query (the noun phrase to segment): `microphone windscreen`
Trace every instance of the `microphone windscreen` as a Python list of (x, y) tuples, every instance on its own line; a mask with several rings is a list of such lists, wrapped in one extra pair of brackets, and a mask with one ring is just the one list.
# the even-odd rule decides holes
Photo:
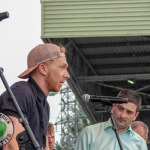
[(82, 97), (82, 100), (87, 103), (89, 103), (90, 97), (90, 95), (86, 94), (85, 93)]

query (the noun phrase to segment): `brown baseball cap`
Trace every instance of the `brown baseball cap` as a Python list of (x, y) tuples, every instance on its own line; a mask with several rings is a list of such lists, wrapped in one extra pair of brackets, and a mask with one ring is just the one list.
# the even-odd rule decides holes
[(57, 58), (61, 57), (65, 57), (65, 53), (61, 53), (60, 49), (61, 49), (60, 47), (54, 44), (53, 44), (47, 43), (49, 44), (40, 44), (35, 47), (30, 51), (28, 55), (27, 62), (28, 69), (27, 69), (17, 77), (24, 79), (25, 79), (29, 77), (31, 72), (40, 64), (46, 61)]

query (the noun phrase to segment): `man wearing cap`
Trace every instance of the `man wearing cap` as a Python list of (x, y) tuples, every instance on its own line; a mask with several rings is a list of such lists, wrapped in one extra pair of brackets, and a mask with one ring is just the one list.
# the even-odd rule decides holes
[[(20, 81), (15, 83), (10, 87), (22, 111), (24, 116), (28, 121), (31, 129), (34, 135), (40, 146), (40, 148), (45, 147), (47, 130), (48, 126), (49, 118), (49, 105), (46, 99), (50, 92), (59, 92), (62, 85), (69, 77), (68, 71), (67, 70), (68, 64), (66, 60), (65, 53), (65, 48), (58, 46), (54, 44), (40, 44), (35, 47), (30, 51), (28, 55), (27, 62), (28, 68), (24, 72), (19, 75), (19, 78), (26, 79), (28, 78), (28, 81)], [(10, 117), (13, 122), (14, 126), (14, 133), (13, 137), (10, 142), (3, 147), (4, 150), (19, 150), (18, 144), (16, 140), (16, 136), (21, 132), (25, 130), (21, 123), (19, 121), (20, 117), (13, 103), (10, 99), (9, 95), (6, 90), (1, 96), (0, 99), (1, 106), (0, 107), (1, 112), (5, 114)], [(34, 149), (31, 142), (25, 144), (25, 150), (30, 150)]]

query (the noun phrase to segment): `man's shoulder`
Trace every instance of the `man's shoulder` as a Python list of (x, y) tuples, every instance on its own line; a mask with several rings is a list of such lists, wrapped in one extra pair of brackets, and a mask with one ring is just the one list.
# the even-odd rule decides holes
[(84, 130), (87, 131), (94, 131), (97, 130), (95, 131), (101, 130), (104, 126), (105, 122), (101, 122), (99, 123), (93, 124), (85, 127)]
[(14, 92), (14, 89), (16, 92), (16, 90), (20, 92), (22, 91), (23, 92), (27, 92), (32, 91), (32, 89), (29, 83), (30, 82), (24, 81), (17, 81), (19, 82), (15, 82), (11, 87), (11, 88)]
[[(20, 99), (21, 96), (21, 100), (22, 99), (29, 96), (30, 95), (34, 95), (32, 89), (33, 88), (31, 88), (29, 83), (25, 81), (17, 81), (19, 82), (14, 82), (16, 83), (12, 84), (10, 88), (12, 92), (16, 98)], [(1, 98), (7, 99), (9, 96), (8, 90), (7, 89), (1, 94)]]
[(133, 130), (132, 129), (132, 134), (134, 138), (137, 138), (135, 139), (141, 141), (145, 143), (145, 141), (138, 133)]
[(18, 81), (14, 83), (14, 85), (13, 83), (11, 87), (13, 88), (14, 87), (29, 87), (29, 83), (26, 81)]
[(136, 143), (136, 145), (138, 145), (140, 147), (147, 147), (146, 141), (137, 133), (133, 130), (130, 131), (132, 131), (130, 135), (133, 135), (129, 137), (128, 136), (128, 140), (133, 141), (131, 142)]

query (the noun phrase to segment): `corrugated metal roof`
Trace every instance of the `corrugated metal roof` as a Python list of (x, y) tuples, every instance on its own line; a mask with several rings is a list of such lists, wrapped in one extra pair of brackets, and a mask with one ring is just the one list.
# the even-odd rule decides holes
[(114, 36), (118, 36), (149, 35), (150, 33), (150, 0), (126, 0), (122, 1), (118, 0), (107, 0), (103, 1), (91, 0), (93, 1), (87, 0), (76, 1), (72, 0), (41, 0), (42, 8), (42, 38), (47, 37), (52, 38), (63, 37), (61, 38), (68, 37), (91, 37)]

